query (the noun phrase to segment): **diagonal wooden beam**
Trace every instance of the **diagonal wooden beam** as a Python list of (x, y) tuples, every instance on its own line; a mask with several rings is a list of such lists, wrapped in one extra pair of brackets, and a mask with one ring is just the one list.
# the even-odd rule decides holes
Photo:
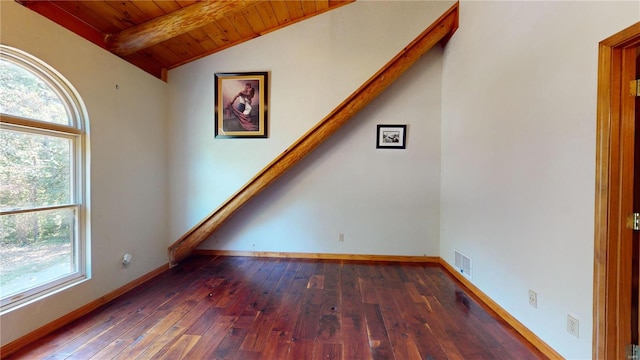
[(323, 119), (263, 169), (212, 213), (195, 226), (169, 247), (170, 264), (173, 266), (186, 257), (199, 245), (211, 235), (240, 208), (297, 163), (328, 138), (390, 85), (423, 55), (438, 43), (447, 41), (456, 30), (458, 26), (458, 2), (446, 12), (359, 88)]
[(108, 50), (120, 56), (125, 56), (193, 30), (220, 19), (232, 13), (253, 5), (258, 1), (230, 0), (212, 0), (199, 2), (148, 21), (115, 34), (106, 35), (106, 42)]

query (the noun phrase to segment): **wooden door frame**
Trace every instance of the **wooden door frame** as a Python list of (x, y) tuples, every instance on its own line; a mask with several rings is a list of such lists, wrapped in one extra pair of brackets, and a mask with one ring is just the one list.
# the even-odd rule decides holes
[(593, 359), (625, 359), (626, 343), (631, 333), (630, 313), (631, 303), (631, 283), (631, 231), (625, 228), (625, 217), (633, 211), (633, 194), (634, 116), (635, 98), (629, 94), (629, 82), (635, 78), (635, 47), (640, 45), (640, 22), (600, 42), (599, 53), (597, 108), (595, 229), (594, 266)]

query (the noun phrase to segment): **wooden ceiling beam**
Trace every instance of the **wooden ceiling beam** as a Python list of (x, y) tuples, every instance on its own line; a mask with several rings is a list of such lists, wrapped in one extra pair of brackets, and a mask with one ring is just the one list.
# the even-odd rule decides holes
[(201, 27), (212, 22), (223, 18), (231, 13), (239, 11), (256, 3), (256, 1), (202, 1), (148, 21), (115, 34), (106, 35), (106, 41), (108, 50), (120, 56), (125, 56)]
[[(166, 71), (297, 22), (350, 3), (356, 0), (312, 0), (300, 6), (315, 7), (317, 11), (295, 19), (287, 14), (279, 14), (287, 20), (279, 25), (273, 6), (283, 1), (251, 0), (214, 0), (188, 1), (189, 5), (182, 7), (175, 1), (128, 1), (114, 5), (113, 0), (71, 1), (49, 0), (14, 0), (19, 4), (49, 19), (158, 78), (166, 80)], [(127, 9), (134, 4), (136, 16), (132, 18)], [(244, 24), (239, 34), (238, 25), (233, 23), (235, 19)], [(285, 6), (282, 10), (287, 11), (286, 3), (282, 2)]]
[(328, 138), (390, 85), (423, 55), (437, 44), (446, 42), (458, 28), (458, 3), (456, 3), (421, 34), (376, 73), (329, 114), (275, 159), (212, 213), (191, 229), (169, 247), (170, 264), (174, 266), (180, 261), (190, 255), (193, 250), (203, 242), (225, 223), (237, 210), (286, 172)]

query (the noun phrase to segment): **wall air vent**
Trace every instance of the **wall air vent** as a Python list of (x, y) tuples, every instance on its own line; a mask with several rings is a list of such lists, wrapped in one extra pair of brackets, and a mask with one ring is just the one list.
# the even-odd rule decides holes
[(455, 259), (454, 266), (457, 270), (465, 276), (470, 279), (472, 278), (472, 263), (471, 258), (457, 250), (454, 250), (455, 255)]

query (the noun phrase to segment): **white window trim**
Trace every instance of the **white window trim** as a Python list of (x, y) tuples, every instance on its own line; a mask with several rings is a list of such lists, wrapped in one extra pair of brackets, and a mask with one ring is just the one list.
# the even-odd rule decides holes
[[(33, 288), (0, 300), (0, 315), (4, 314), (46, 297), (65, 290), (91, 278), (90, 253), (89, 183), (89, 128), (88, 116), (80, 95), (70, 83), (57, 71), (41, 60), (23, 51), (0, 43), (0, 58), (24, 68), (44, 81), (54, 90), (62, 101), (70, 118), (71, 124), (67, 125), (22, 118), (6, 114), (0, 114), (0, 127), (24, 132), (42, 134), (52, 134), (73, 139), (74, 172), (73, 191), (74, 197), (71, 204), (63, 204), (51, 207), (39, 207), (30, 211), (38, 211), (56, 208), (72, 208), (76, 213), (75, 231), (77, 235), (75, 260), (78, 265), (78, 271)], [(2, 212), (6, 214), (23, 212), (28, 210)]]

